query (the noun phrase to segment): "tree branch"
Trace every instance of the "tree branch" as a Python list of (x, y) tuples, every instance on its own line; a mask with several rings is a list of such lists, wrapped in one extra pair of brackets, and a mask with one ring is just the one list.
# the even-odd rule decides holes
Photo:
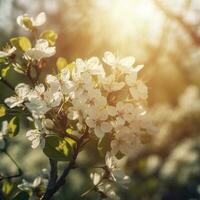
[(86, 128), (86, 130), (82, 137), (80, 139), (77, 143), (76, 150), (75, 148), (74, 154), (71, 160), (68, 165), (64, 170), (60, 177), (59, 177), (57, 181), (52, 188), (47, 188), (46, 192), (45, 193), (41, 199), (42, 200), (47, 200), (51, 199), (56, 192), (65, 184), (65, 180), (71, 170), (74, 169), (77, 157), (78, 157), (78, 154), (80, 151), (82, 144), (83, 143), (85, 138), (87, 138), (88, 134), (89, 134), (88, 132), (88, 128)]
[(192, 25), (186, 22), (181, 15), (178, 15), (174, 13), (169, 9), (164, 6), (160, 1), (161, 0), (154, 0), (154, 1), (158, 8), (159, 8), (164, 12), (167, 17), (172, 19), (178, 22), (187, 33), (189, 34), (193, 41), (196, 45), (200, 45), (200, 38), (197, 34), (195, 30), (193, 29)]
[(51, 159), (49, 159), (51, 169), (50, 170), (50, 176), (48, 186), (47, 185), (47, 190), (48, 190), (52, 189), (57, 180), (58, 174), (57, 175), (58, 171), (57, 166), (57, 161), (55, 161)]

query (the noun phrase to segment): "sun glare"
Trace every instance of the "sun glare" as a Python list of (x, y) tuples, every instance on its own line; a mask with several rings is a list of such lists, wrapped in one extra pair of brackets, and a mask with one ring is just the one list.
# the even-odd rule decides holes
[(107, 23), (110, 23), (112, 29), (116, 30), (117, 27), (117, 32), (120, 33), (125, 36), (129, 34), (132, 34), (136, 26), (142, 26), (147, 23), (154, 16), (155, 12), (155, 7), (151, 0), (102, 0), (98, 0), (98, 5), (104, 10), (107, 15), (106, 20), (107, 18)]

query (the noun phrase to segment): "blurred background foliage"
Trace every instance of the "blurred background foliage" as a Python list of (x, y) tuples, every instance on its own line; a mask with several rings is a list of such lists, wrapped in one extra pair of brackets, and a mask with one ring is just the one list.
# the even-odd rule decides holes
[[(35, 15), (43, 10), (47, 13), (48, 21), (45, 28), (54, 30), (58, 33), (57, 52), (56, 57), (47, 64), (43, 75), (53, 70), (57, 57), (63, 56), (70, 62), (78, 57), (87, 58), (95, 55), (101, 57), (106, 50), (112, 51), (120, 56), (134, 55), (138, 63), (146, 65), (141, 75), (149, 88), (149, 102), (150, 112), (154, 121), (160, 129), (159, 133), (154, 136), (150, 144), (127, 160), (122, 162), (133, 179), (129, 191), (121, 191), (122, 200), (194, 200), (200, 199), (200, 97), (199, 89), (200, 85), (200, 0), (73, 0), (0, 0), (0, 44), (4, 46), (11, 37), (24, 34), (16, 24), (16, 16), (25, 13)], [(34, 177), (43, 168), (48, 166), (48, 161), (39, 150), (31, 150), (30, 145), (23, 133), (26, 128), (26, 120), (22, 117), (21, 134), (14, 140), (10, 150), (19, 162), (25, 172), (25, 176)], [(97, 199), (94, 193), (84, 198), (79, 197), (81, 193), (88, 189), (92, 184), (89, 178), (89, 171), (84, 167), (79, 170), (74, 170), (70, 176), (65, 186), (54, 199), (62, 200)], [(80, 165), (87, 166), (98, 162), (94, 144), (81, 154), (79, 161)], [(0, 173), (13, 173), (15, 169), (6, 157), (0, 154)], [(11, 70), (8, 77), (12, 85), (25, 81)], [(12, 93), (5, 85), (0, 84), (0, 102)]]

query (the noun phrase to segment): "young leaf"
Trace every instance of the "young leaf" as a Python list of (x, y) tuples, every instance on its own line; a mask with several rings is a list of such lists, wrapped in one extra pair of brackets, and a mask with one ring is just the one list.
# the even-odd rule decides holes
[(67, 62), (65, 58), (61, 57), (59, 57), (56, 62), (56, 65), (59, 71), (60, 71), (67, 66)]
[(67, 139), (64, 139), (59, 137), (55, 135), (56, 136), (50, 136), (46, 137), (46, 139), (45, 146), (43, 152), (44, 150), (45, 155), (53, 160), (62, 161), (69, 161), (72, 157), (73, 152), (73, 148)]
[(58, 37), (56, 33), (54, 31), (50, 30), (48, 31), (43, 32), (40, 36), (40, 38), (45, 39), (48, 41), (50, 46), (54, 46)]
[(75, 64), (76, 63), (72, 62), (66, 65), (68, 66), (66, 66), (71, 72), (75, 66)]
[(4, 68), (1, 70), (1, 77), (3, 77), (3, 78), (7, 76), (7, 74), (10, 68), (10, 66), (8, 66)]
[(19, 118), (15, 116), (16, 117), (14, 117), (9, 121), (8, 126), (8, 133), (10, 137), (13, 137), (17, 135), (19, 131)]
[(2, 117), (6, 115), (6, 107), (4, 105), (0, 104), (0, 117)]
[(30, 40), (26, 37), (23, 36), (19, 37), (11, 38), (10, 41), (12, 45), (13, 46), (17, 48), (19, 50), (23, 52), (25, 52), (30, 49), (31, 49), (32, 46)]
[(3, 182), (2, 188), (2, 192), (7, 195), (10, 194), (11, 190), (12, 192), (13, 186), (13, 185), (10, 181), (6, 180)]
[(73, 153), (74, 153), (74, 151), (76, 147), (77, 144), (76, 141), (70, 138), (65, 138), (65, 142), (66, 140), (69, 144)]
[(28, 29), (32, 30), (33, 28), (33, 24), (30, 18), (25, 16), (24, 18), (23, 16), (23, 23)]

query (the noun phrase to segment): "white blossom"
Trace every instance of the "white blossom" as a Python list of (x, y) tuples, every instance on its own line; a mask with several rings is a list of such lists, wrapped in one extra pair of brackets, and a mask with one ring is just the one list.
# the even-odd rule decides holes
[(147, 87), (146, 86), (141, 80), (137, 80), (137, 72), (135, 71), (131, 72), (130, 74), (126, 75), (125, 80), (128, 86), (129, 86), (129, 90), (131, 94), (132, 97), (136, 100), (146, 100), (148, 95)]
[(129, 89), (132, 96), (135, 100), (141, 100), (139, 99), (143, 100), (146, 100), (148, 96), (148, 91), (146, 85), (141, 81), (137, 81), (135, 85), (136, 86), (134, 86)]
[(102, 96), (101, 91), (98, 89), (89, 89), (87, 93), (87, 95), (85, 95), (86, 101), (86, 105), (87, 103), (90, 110), (92, 108), (90, 107), (103, 108), (107, 105), (107, 101), (106, 97)]
[(106, 134), (104, 133), (109, 133), (112, 129), (110, 122), (106, 121), (108, 117), (108, 115), (106, 109), (102, 109), (100, 110), (96, 108), (92, 109), (90, 109), (92, 108), (88, 109), (88, 116), (86, 120), (86, 124), (93, 130), (94, 130), (95, 135), (99, 138), (101, 138)]
[(70, 80), (71, 76), (71, 72), (67, 69), (65, 68), (64, 70), (63, 68), (60, 74), (60, 79), (61, 89), (63, 93), (63, 95), (68, 96), (66, 97), (71, 96), (74, 94), (72, 94), (74, 85), (72, 80)]
[(125, 123), (130, 122), (137, 119), (138, 115), (139, 115), (144, 111), (141, 108), (130, 103), (125, 103), (121, 101), (120, 101), (115, 105), (117, 106), (109, 106), (107, 107), (109, 115), (115, 117), (112, 122), (114, 127), (117, 128), (121, 127), (125, 125)]
[(105, 162), (110, 175), (111, 180), (112, 180), (124, 186), (128, 184), (130, 181), (130, 180), (129, 176), (125, 175), (124, 171), (118, 167), (117, 162), (118, 162), (116, 157), (114, 156), (109, 152), (108, 151), (105, 158)]
[(47, 104), (44, 100), (43, 96), (45, 91), (45, 88), (43, 84), (40, 84), (36, 86), (35, 87), (29, 94), (27, 98), (28, 98), (28, 102), (25, 103), (26, 107), (35, 115), (42, 115), (44, 114), (50, 109)]
[(18, 84), (15, 88), (15, 91), (16, 95), (5, 99), (5, 103), (9, 106), (8, 107), (12, 108), (17, 106), (21, 106), (23, 102), (27, 99), (27, 95), (29, 94), (30, 90), (30, 89), (29, 85), (22, 83)]
[(45, 188), (47, 187), (48, 182), (48, 178), (49, 178), (47, 174), (48, 173), (47, 169), (42, 169), (42, 171), (39, 176), (36, 177), (33, 181), (34, 182), (30, 182), (24, 179), (22, 179), (22, 183), (20, 184), (18, 184), (18, 188), (23, 191), (30, 191), (34, 190), (39, 187), (42, 186)]
[(97, 57), (93, 57), (89, 59), (84, 61), (85, 60), (79, 59), (76, 60), (77, 73), (80, 74), (83, 72), (87, 72), (92, 75), (102, 75), (100, 76), (104, 75), (104, 70), (102, 64), (100, 64), (99, 60)]
[(93, 183), (96, 187), (98, 191), (104, 194), (106, 196), (102, 199), (107, 200), (120, 200), (119, 196), (116, 194), (115, 189), (112, 183), (103, 178), (103, 174), (101, 173), (102, 174), (95, 172), (90, 174), (90, 178), (92, 179)]
[(116, 57), (115, 56), (115, 55), (110, 52), (108, 52), (108, 51), (104, 53), (103, 61), (107, 64), (113, 67), (113, 69), (117, 69), (123, 72), (128, 73), (133, 70), (133, 65), (135, 62), (135, 58), (130, 56), (122, 59), (120, 59)]
[(14, 47), (10, 48), (7, 48), (2, 51), (0, 51), (0, 58), (8, 57), (9, 56), (13, 54), (16, 50), (16, 48)]
[(114, 138), (111, 142), (111, 151), (113, 155), (115, 155), (120, 152), (125, 155), (130, 155), (135, 152), (140, 148), (142, 147), (141, 141), (140, 140), (138, 136), (134, 134), (133, 129), (132, 129), (125, 127), (123, 128), (121, 128), (119, 132), (116, 133)]
[(36, 119), (34, 120), (35, 124), (35, 128), (37, 129), (32, 129), (28, 131), (27, 130), (26, 136), (31, 142), (32, 143), (31, 147), (34, 149), (40, 146), (42, 148), (44, 148), (45, 144), (45, 136), (50, 132), (46, 129), (45, 125), (45, 121), (47, 120), (41, 119)]
[(46, 14), (43, 12), (39, 13), (36, 17), (36, 18), (31, 17), (27, 14), (22, 15), (17, 17), (17, 21), (18, 25), (25, 29), (26, 30), (30, 31), (31, 30), (34, 28), (38, 27), (42, 25), (46, 22)]
[(113, 200), (118, 200), (120, 199), (118, 195), (116, 194), (115, 189), (115, 185), (116, 183), (121, 185), (125, 188), (130, 181), (130, 178), (126, 175), (124, 174), (123, 170), (119, 168), (117, 162), (119, 161), (109, 152), (107, 152), (105, 159), (106, 167), (105, 171), (100, 173), (100, 172), (91, 173), (90, 176), (90, 177), (92, 180), (95, 187), (99, 192), (104, 194), (104, 198), (102, 199)]
[(54, 47), (49, 47), (49, 44), (47, 40), (43, 39), (40, 39), (36, 41), (36, 43), (35, 47), (28, 50), (27, 50), (25, 54), (32, 59), (39, 60), (43, 58), (45, 58), (53, 56), (56, 52), (56, 48)]
[(37, 177), (33, 182), (28, 182), (27, 180), (23, 179), (22, 178), (22, 183), (18, 185), (18, 188), (23, 191), (28, 191), (36, 188), (41, 184), (42, 180), (42, 178), (41, 177)]
[(99, 191), (103, 192), (106, 197), (102, 199), (107, 200), (120, 200), (120, 198), (116, 193), (112, 184), (108, 182), (109, 183), (106, 183), (99, 185), (98, 190), (99, 188)]
[(40, 146), (42, 147), (40, 148), (44, 148), (44, 141), (45, 143), (44, 138), (41, 134), (40, 131), (36, 129), (32, 129), (32, 130), (27, 131), (26, 136), (32, 143), (31, 147), (34, 149)]
[(52, 75), (47, 75), (46, 80), (47, 85), (48, 85), (52, 92), (56, 92), (60, 90), (61, 88), (60, 82), (59, 81), (57, 77)]
[(125, 85), (125, 83), (121, 81), (119, 83), (116, 79), (114, 74), (112, 74), (106, 77), (100, 77), (100, 81), (103, 86), (104, 89), (109, 92), (117, 91), (122, 89)]
[(92, 82), (92, 78), (90, 74), (87, 72), (82, 73), (76, 72), (76, 67), (72, 72), (72, 87), (73, 91), (70, 96), (74, 99), (75, 98), (84, 93), (84, 91), (86, 91), (92, 88), (93, 88), (94, 83)]
[(52, 108), (55, 107), (59, 106), (60, 102), (61, 103), (63, 96), (60, 90), (57, 91), (57, 82), (50, 81), (50, 76), (48, 76), (48, 81), (46, 82), (50, 83), (47, 85), (49, 86), (46, 90), (43, 84), (36, 85), (34, 89), (30, 92), (27, 98), (28, 98), (28, 102), (26, 102), (26, 105), (31, 112), (37, 115), (42, 115), (44, 114)]

